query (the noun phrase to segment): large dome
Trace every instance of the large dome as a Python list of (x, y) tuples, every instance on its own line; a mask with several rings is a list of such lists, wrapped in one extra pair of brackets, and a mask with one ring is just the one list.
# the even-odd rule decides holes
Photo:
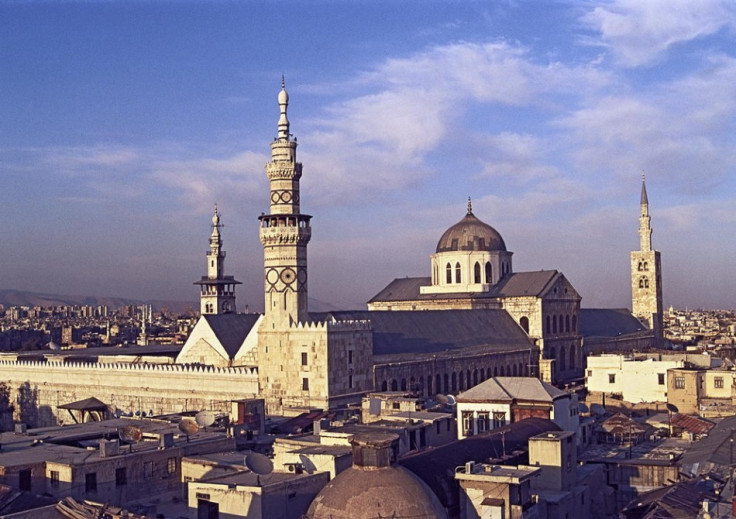
[(438, 242), (436, 250), (437, 253), (455, 251), (506, 251), (506, 247), (503, 239), (499, 233), (491, 226), (483, 222), (473, 215), (471, 206), (469, 201), (467, 215), (456, 224), (447, 229)]
[(308, 519), (374, 519), (378, 517), (407, 517), (429, 519), (445, 519), (446, 515), (438, 499), (425, 483), (407, 469), (397, 466), (375, 468), (368, 470), (353, 466), (343, 471), (327, 484), (314, 499), (307, 514)]

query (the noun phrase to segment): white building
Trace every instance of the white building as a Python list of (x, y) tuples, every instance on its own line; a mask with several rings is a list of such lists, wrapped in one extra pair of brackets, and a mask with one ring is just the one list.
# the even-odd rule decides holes
[(620, 395), (624, 400), (632, 403), (649, 402), (667, 402), (667, 369), (682, 368), (685, 364), (684, 360), (657, 360), (650, 358), (642, 359), (621, 355), (605, 354), (587, 357), (586, 384), (588, 391)]
[(458, 437), (460, 439), (531, 417), (545, 418), (553, 421), (565, 431), (577, 432), (579, 424), (578, 401), (576, 395), (556, 388), (534, 377), (494, 377), (460, 394), (456, 397)]

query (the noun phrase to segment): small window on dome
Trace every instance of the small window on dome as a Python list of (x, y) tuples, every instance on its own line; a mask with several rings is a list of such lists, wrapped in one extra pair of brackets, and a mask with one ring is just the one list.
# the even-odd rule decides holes
[(478, 241), (478, 250), (486, 250), (485, 239), (481, 237)]
[(451, 250), (456, 251), (458, 250), (458, 240), (457, 238), (453, 238), (451, 244)]

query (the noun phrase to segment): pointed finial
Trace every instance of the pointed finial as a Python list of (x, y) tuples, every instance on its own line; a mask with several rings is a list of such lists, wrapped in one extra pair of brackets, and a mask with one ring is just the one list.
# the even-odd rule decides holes
[(640, 200), (640, 204), (643, 205), (648, 205), (648, 198), (646, 189), (646, 185), (645, 181), (646, 179), (644, 170), (642, 170), (642, 186)]
[(467, 215), (472, 215), (472, 203), (470, 195), (468, 198), (467, 207)]
[(287, 110), (289, 99), (288, 93), (285, 89), (285, 80), (282, 73), (282, 80), (281, 84), (282, 88), (278, 95), (278, 102), (280, 109), (280, 115), (278, 123), (278, 139), (289, 139), (289, 123), (287, 115)]

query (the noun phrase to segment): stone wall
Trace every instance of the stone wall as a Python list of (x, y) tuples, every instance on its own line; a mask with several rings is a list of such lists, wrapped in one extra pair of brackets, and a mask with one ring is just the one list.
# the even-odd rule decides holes
[(71, 363), (67, 364), (51, 364), (38, 361), (0, 361), (0, 372), (11, 390), (10, 401), (15, 406), (14, 419), (34, 427), (55, 425), (74, 421), (67, 411), (58, 409), (58, 405), (67, 404), (91, 397), (97, 398), (107, 404), (111, 412), (158, 414), (205, 409), (229, 413), (231, 400), (255, 397), (258, 393), (257, 369), (253, 368), (230, 368), (176, 365)]

